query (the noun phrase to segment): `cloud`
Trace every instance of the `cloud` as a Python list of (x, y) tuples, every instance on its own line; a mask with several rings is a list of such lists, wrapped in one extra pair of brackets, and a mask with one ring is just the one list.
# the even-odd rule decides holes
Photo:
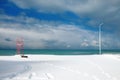
[[(81, 28), (76, 25), (62, 24), (57, 25), (53, 25), (54, 23), (53, 24), (43, 21), (45, 22), (41, 22), (41, 21), (34, 18), (22, 16), (22, 19), (21, 16), (16, 16), (18, 17), (4, 15), (4, 17), (3, 19), (0, 15), (1, 24), (0, 29), (0, 42), (1, 48), (15, 48), (16, 46), (16, 39), (20, 37), (22, 37), (24, 38), (25, 48), (34, 49), (82, 49), (87, 48), (85, 49), (92, 48), (97, 49), (98, 47), (98, 32), (93, 31), (84, 29)], [(102, 46), (105, 48), (114, 48), (112, 47), (118, 48), (120, 47), (119, 40), (119, 38), (112, 38), (115, 36), (111, 34), (104, 34), (106, 35), (102, 36)], [(27, 20), (28, 23), (24, 24), (23, 22), (25, 22)], [(114, 41), (115, 43), (110, 44)], [(8, 20), (10, 21), (5, 21)], [(16, 21), (17, 19), (17, 23)]]
[[(8, 45), (4, 47), (7, 47), (9, 45), (14, 45), (15, 48), (16, 38), (21, 37), (23, 37), (25, 41), (24, 40), (26, 48), (68, 48), (72, 47), (70, 48), (78, 48), (83, 47), (84, 49), (84, 46), (79, 45), (81, 44), (83, 39), (84, 39), (85, 36), (87, 40), (88, 38), (92, 40), (92, 39), (96, 39), (92, 37), (87, 36), (90, 35), (92, 35), (92, 32), (88, 32), (81, 29), (75, 28), (73, 27), (75, 26), (70, 27), (67, 25), (65, 25), (64, 28), (63, 27), (62, 29), (63, 25), (57, 28), (51, 27), (44, 28), (43, 27), (41, 28), (37, 28), (41, 30), (33, 30), (35, 29), (27, 30), (23, 30), (25, 29), (18, 30), (11, 28), (0, 28), (0, 32), (1, 42), (2, 40), (1, 44), (5, 44)], [(11, 43), (7, 43), (9, 42), (4, 39), (9, 38), (11, 41)], [(74, 28), (73, 30), (69, 30), (73, 28)], [(86, 36), (82, 35), (85, 34), (86, 34)], [(69, 47), (68, 46), (68, 45), (72, 45)], [(42, 30), (42, 32), (39, 31)], [(66, 28), (65, 26), (67, 26)]]
[(8, 38), (4, 39), (9, 42), (10, 41), (12, 40)]
[(52, 12), (59, 12), (68, 11), (66, 10), (71, 11), (77, 13), (86, 13), (96, 11), (101, 8), (104, 8), (101, 6), (105, 6), (105, 4), (110, 2), (112, 1), (107, 2), (109, 1), (107, 0), (108, 1), (98, 0), (52, 0), (52, 3), (51, 0), (24, 0), (26, 1), (22, 0), (9, 0), (14, 3), (21, 8), (26, 9), (35, 9), (39, 11), (43, 11), (47, 12), (45, 11)]
[(120, 29), (119, 25), (120, 21), (120, 1), (118, 0), (52, 0), (52, 3), (51, 0), (8, 0), (11, 2), (15, 4), (20, 8), (26, 10), (30, 9), (38, 12), (54, 14), (59, 13), (63, 16), (62, 13), (69, 11), (69, 12), (73, 13), (77, 16), (78, 16), (82, 17), (80, 19), (81, 23), (84, 18), (90, 18), (85, 23), (81, 25), (69, 24), (65, 24), (61, 22), (49, 20), (40, 20), (32, 17), (28, 17), (26, 13), (24, 12), (17, 16), (9, 16), (5, 14), (4, 9), (0, 9), (0, 14), (1, 12), (0, 19), (0, 48), (15, 48), (16, 38), (21, 37), (25, 38), (24, 39), (25, 44), (25, 48), (30, 48), (34, 49), (39, 48), (37, 49), (48, 48), (67, 48), (65, 49), (71, 48), (75, 49), (88, 48), (98, 48), (98, 32), (95, 31), (91, 29), (87, 30), (83, 27), (89, 26), (90, 28), (92, 27), (97, 28), (100, 23), (103, 22), (104, 24), (102, 27), (102, 48), (108, 49), (111, 48), (118, 49), (120, 46), (120, 42), (119, 44), (120, 38), (119, 39)]
[(102, 12), (102, 16), (104, 14), (108, 14), (112, 12), (116, 12), (115, 11), (119, 10), (119, 5), (120, 1), (118, 0), (52, 0), (52, 3), (51, 0), (8, 0), (12, 2), (21, 8), (26, 9), (36, 9), (37, 11), (54, 12), (60, 12), (69, 11), (79, 14), (83, 13), (85, 14), (89, 13), (87, 14), (93, 13), (91, 14), (96, 14), (96, 13), (100, 15), (101, 15)]
[(89, 26), (94, 27), (98, 27), (98, 25), (102, 22), (103, 22), (105, 27), (104, 26), (104, 30), (109, 31), (114, 31), (114, 33), (119, 34), (120, 28), (119, 29), (120, 17), (120, 7), (119, 3), (120, 5), (120, 0), (52, 0), (52, 3), (51, 0), (8, 0), (10, 1), (17, 5), (19, 7), (23, 9), (33, 9), (39, 12), (50, 13), (63, 13), (67, 11), (69, 11), (81, 17), (87, 17), (91, 19), (86, 23)]
[[(44, 49), (42, 48), (48, 49), (52, 49), (56, 48), (61, 49), (66, 49), (71, 48), (73, 49), (86, 48), (90, 46), (92, 48), (98, 48), (98, 44), (95, 44), (95, 40), (97, 43), (98, 39), (98, 33), (93, 31), (87, 30), (80, 28), (76, 25), (63, 24), (55, 25), (54, 25), (49, 22), (44, 22), (34, 18), (23, 16), (15, 16), (17, 17), (5, 15), (1, 15), (0, 18), (0, 25), (1, 23), (0, 30), (0, 43), (1, 47), (0, 48), (15, 48), (16, 46), (16, 39), (20, 37), (24, 38), (25, 48), (34, 49)], [(86, 42), (87, 44), (87, 46), (82, 44)], [(25, 22), (26, 20), (27, 22), (27, 23)], [(94, 42), (91, 42), (92, 41)]]

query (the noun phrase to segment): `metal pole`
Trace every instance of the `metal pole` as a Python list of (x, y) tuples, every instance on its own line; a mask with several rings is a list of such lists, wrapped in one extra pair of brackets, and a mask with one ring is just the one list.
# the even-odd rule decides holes
[(102, 54), (101, 49), (102, 51), (101, 44), (102, 46), (101, 41), (101, 27), (103, 24), (102, 22), (99, 26), (99, 54), (101, 55)]

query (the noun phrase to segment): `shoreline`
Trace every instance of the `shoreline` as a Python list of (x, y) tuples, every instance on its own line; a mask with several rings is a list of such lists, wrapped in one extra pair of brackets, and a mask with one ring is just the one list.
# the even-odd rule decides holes
[(46, 55), (42, 54), (26, 54), (24, 55), (29, 57), (27, 58), (22, 58), (21, 55), (14, 55), (10, 56), (8, 55), (4, 56), (0, 56), (0, 62), (1, 60), (4, 61), (8, 61), (6, 60), (15, 61), (37, 61), (46, 60), (44, 61), (51, 60), (71, 60), (69, 59), (73, 60), (80, 57), (91, 56), (102, 56), (106, 57), (104, 56), (109, 57), (116, 59), (120, 60), (118, 59), (120, 59), (120, 55), (118, 54), (107, 54), (105, 53), (101, 55), (97, 54), (87, 55), (53, 55), (49, 54), (51, 55), (44, 54)]

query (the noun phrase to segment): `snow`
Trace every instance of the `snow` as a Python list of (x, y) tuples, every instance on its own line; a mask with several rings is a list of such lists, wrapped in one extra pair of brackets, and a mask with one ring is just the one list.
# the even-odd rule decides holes
[(120, 59), (119, 55), (68, 55), (64, 56), (56, 55), (28, 55), (27, 54), (28, 58), (22, 58), (18, 55), (14, 55), (16, 56), (0, 56), (0, 80), (119, 80), (120, 78)]

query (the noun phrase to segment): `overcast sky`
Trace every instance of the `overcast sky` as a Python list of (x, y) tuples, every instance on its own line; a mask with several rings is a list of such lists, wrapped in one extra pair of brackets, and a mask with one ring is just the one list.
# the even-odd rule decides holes
[(0, 49), (15, 49), (16, 47), (16, 39), (20, 37), (24, 38), (24, 48), (29, 49), (98, 49), (98, 27), (100, 23), (105, 23), (102, 27), (102, 48), (105, 49), (120, 49), (120, 0), (0, 0)]

